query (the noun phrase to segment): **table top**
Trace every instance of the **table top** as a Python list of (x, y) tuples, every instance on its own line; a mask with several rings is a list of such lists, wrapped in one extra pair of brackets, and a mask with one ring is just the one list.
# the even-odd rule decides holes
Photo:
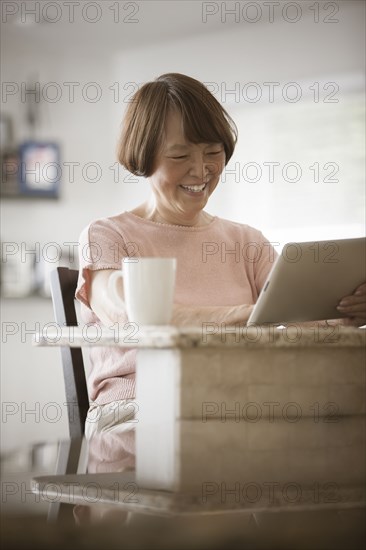
[(103, 329), (98, 324), (91, 324), (80, 327), (59, 327), (54, 323), (50, 323), (34, 336), (33, 344), (37, 346), (59, 346), (78, 347), (109, 346), (127, 348), (182, 348), (237, 347), (249, 348), (258, 347), (284, 348), (305, 347), (343, 347), (366, 348), (366, 330), (357, 328), (334, 326), (323, 327), (317, 326), (305, 328), (299, 324), (293, 323), (284, 328), (280, 329), (274, 326), (222, 326), (215, 323), (205, 323), (201, 326), (187, 327), (161, 326), (150, 326), (140, 327), (134, 323), (129, 323), (119, 326), (115, 326), (113, 330)]

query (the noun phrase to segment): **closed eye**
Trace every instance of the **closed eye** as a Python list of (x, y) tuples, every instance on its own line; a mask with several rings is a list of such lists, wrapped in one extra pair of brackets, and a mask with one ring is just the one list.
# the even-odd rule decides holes
[[(171, 159), (176, 160), (182, 160), (188, 158), (188, 155), (182, 155), (178, 156), (170, 157)], [(217, 155), (222, 153), (224, 151), (222, 150), (218, 150), (220, 151), (214, 151), (206, 153), (209, 155)]]

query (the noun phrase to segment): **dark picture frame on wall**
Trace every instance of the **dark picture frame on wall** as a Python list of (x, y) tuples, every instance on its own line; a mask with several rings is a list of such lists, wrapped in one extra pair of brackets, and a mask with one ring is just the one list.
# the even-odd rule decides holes
[(47, 142), (27, 141), (20, 145), (19, 150), (19, 193), (23, 196), (58, 198), (59, 196), (61, 179), (60, 148), (58, 144), (54, 142)]

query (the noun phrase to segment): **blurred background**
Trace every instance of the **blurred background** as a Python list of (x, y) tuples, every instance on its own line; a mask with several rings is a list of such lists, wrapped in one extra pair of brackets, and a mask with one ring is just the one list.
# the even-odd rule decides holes
[(211, 213), (259, 228), (279, 250), (285, 242), (355, 237), (365, 235), (364, 130), (365, 5), (364, 1), (296, 2), (107, 1), (1, 2), (1, 64), (2, 94), (1, 139), (2, 250), (1, 273), (2, 344), (2, 445), (5, 450), (23, 443), (57, 439), (67, 435), (67, 419), (59, 349), (32, 348), (32, 333), (54, 322), (47, 281), (48, 271), (58, 265), (75, 266), (79, 233), (91, 220), (131, 209), (148, 197), (148, 182), (131, 175), (117, 164), (115, 151), (122, 115), (135, 90), (143, 83), (167, 72), (181, 72), (203, 81), (236, 122), (239, 130), (239, 145), (206, 209)]

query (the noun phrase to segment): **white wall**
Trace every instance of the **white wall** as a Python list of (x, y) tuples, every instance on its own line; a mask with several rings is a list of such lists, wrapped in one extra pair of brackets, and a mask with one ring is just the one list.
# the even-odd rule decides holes
[[(306, 83), (351, 80), (351, 88), (356, 88), (364, 69), (364, 2), (336, 2), (340, 7), (337, 23), (323, 23), (324, 17), (331, 12), (320, 11), (320, 23), (314, 23), (314, 13), (308, 9), (312, 2), (301, 2), (303, 17), (296, 23), (289, 23), (278, 15), (272, 24), (264, 15), (259, 23), (237, 22), (228, 16), (226, 23), (221, 21), (222, 12), (202, 23), (202, 2), (139, 2), (139, 22), (133, 25), (112, 26), (105, 10), (105, 18), (93, 26), (78, 20), (71, 24), (63, 19), (60, 23), (12, 27), (9, 23), (3, 24), (2, 53), (2, 81), (21, 84), (33, 73), (38, 73), (40, 83), (57, 82), (63, 91), (62, 98), (56, 103), (42, 102), (43, 124), (38, 133), (38, 138), (55, 139), (61, 143), (63, 162), (80, 162), (75, 181), (69, 181), (64, 169), (61, 200), (5, 200), (2, 206), (1, 241), (37, 243), (77, 241), (81, 229), (92, 219), (132, 208), (148, 195), (147, 182), (131, 182), (123, 170), (117, 184), (110, 168), (115, 162), (115, 147), (120, 122), (131, 87), (128, 83), (142, 83), (164, 72), (184, 72), (205, 82), (215, 83), (220, 90), (233, 88), (235, 83), (300, 82), (305, 87)], [(37, 401), (44, 404), (51, 400), (62, 404), (64, 399), (58, 350), (32, 349), (29, 337), (22, 343), (20, 333), (9, 337), (3, 347), (2, 375), (4, 382), (2, 400), (17, 403), (27, 400), (30, 406)], [(3, 445), (9, 447), (25, 442), (66, 435), (66, 416), (52, 424), (42, 417), (37, 424), (29, 419), (24, 423), (19, 413), (2, 426)], [(18, 300), (3, 300), (2, 322), (24, 323), (30, 328), (38, 321), (45, 323), (53, 319), (50, 301)], [(260, 219), (260, 205), (247, 206), (241, 210), (237, 186), (222, 186), (212, 198), (208, 211), (246, 223), (246, 214), (257, 210)], [(86, 83), (97, 82), (102, 91), (102, 99), (95, 103), (86, 102), (77, 90), (75, 103), (68, 101), (66, 82), (80, 82), (79, 91)], [(15, 119), (17, 140), (25, 139), (24, 108), (20, 95), (16, 94), (3, 103), (3, 109)], [(99, 163), (102, 173), (101, 180), (93, 184), (83, 179), (80, 168), (89, 162)], [(253, 106), (246, 104), (245, 109), (258, 113), (258, 128), (265, 127), (262, 120), (273, 106), (261, 103)], [(225, 106), (234, 117), (241, 106), (224, 97)], [(111, 88), (117, 81), (120, 93), (119, 101), (115, 102)], [(278, 221), (268, 227), (276, 238), (275, 229)], [(240, 132), (245, 136), (245, 122), (241, 122)], [(243, 205), (249, 195), (239, 195)], [(109, 2), (102, 2), (103, 10)]]

